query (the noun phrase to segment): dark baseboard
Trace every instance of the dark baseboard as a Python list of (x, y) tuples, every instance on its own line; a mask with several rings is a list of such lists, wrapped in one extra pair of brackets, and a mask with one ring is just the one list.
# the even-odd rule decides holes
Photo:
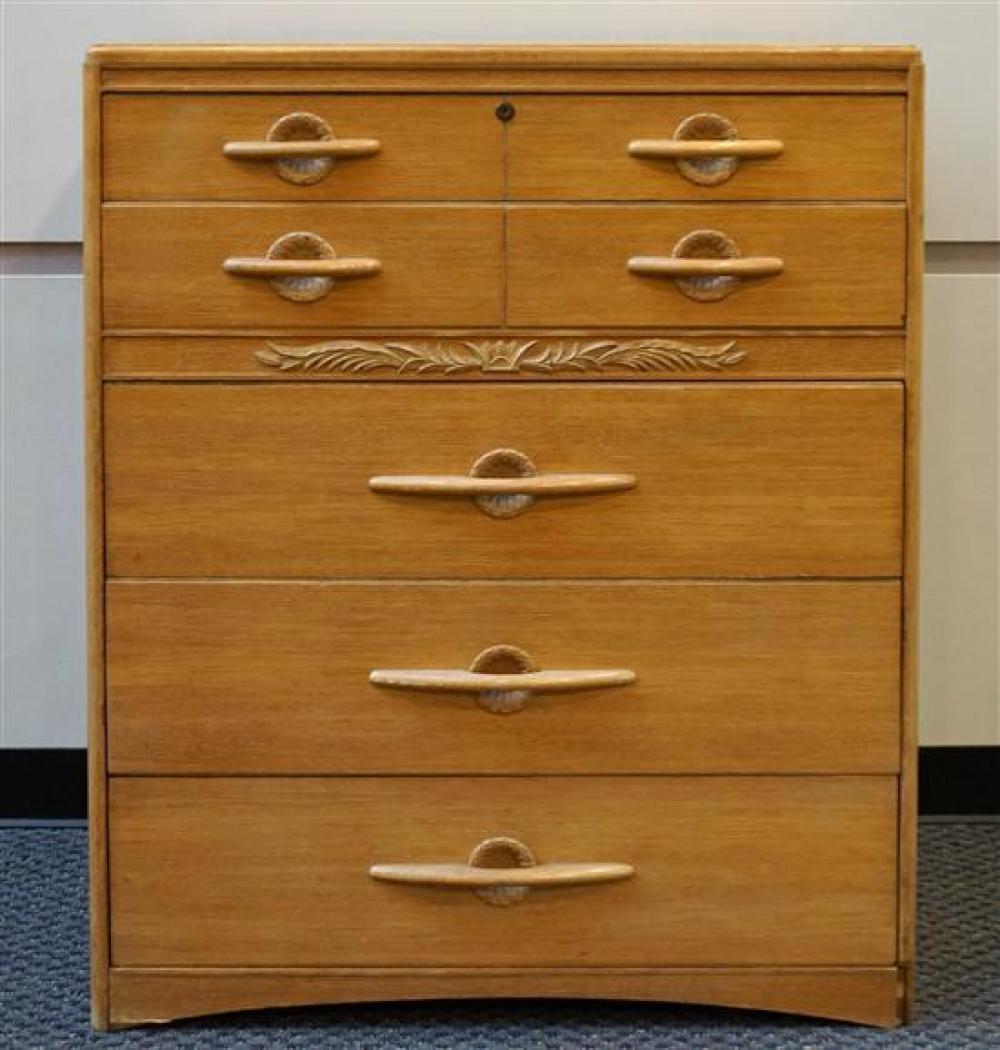
[[(0, 749), (0, 820), (78, 820), (86, 817), (86, 752), (81, 749)], [(971, 747), (925, 747), (920, 749), (919, 774), (920, 814), (928, 816), (1000, 816), (1000, 746)]]
[(0, 749), (0, 820), (78, 820), (86, 817), (87, 799), (86, 749)]
[(920, 747), (919, 758), (919, 812), (925, 816), (965, 815), (1000, 816), (1000, 746)]

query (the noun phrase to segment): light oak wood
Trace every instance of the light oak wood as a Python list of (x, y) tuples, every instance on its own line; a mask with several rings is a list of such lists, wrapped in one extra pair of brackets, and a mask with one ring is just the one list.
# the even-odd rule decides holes
[(425, 475), (375, 476), (369, 479), (368, 486), (372, 492), (416, 496), (450, 496), (505, 495), (560, 496), (591, 495), (630, 490), (636, 487), (637, 480), (632, 474), (568, 473), (550, 473), (521, 477), (477, 477), (465, 475)]
[(116, 1025), (160, 1022), (186, 1016), (276, 1006), (291, 1007), (333, 1002), (366, 1002), (393, 999), (540, 997), (668, 1001), (789, 1012), (886, 1027), (899, 1024), (897, 970), (893, 968), (793, 968), (627, 969), (534, 969), (358, 968), (354, 969), (172, 968), (113, 968), (110, 973)]
[[(502, 302), (501, 215), (498, 209), (470, 206), (425, 207), (419, 206), (356, 207), (340, 205), (219, 205), (207, 206), (106, 205), (103, 216), (104, 266), (104, 324), (111, 327), (293, 326), (399, 324), (419, 319), (426, 324), (496, 324), (501, 320)], [(368, 280), (340, 282), (325, 298), (311, 302), (290, 302), (277, 295), (267, 283), (223, 273), (225, 259), (263, 252), (281, 236), (305, 230), (325, 239), (339, 256), (377, 258), (382, 272)]]
[(100, 69), (90, 64), (83, 71), (84, 168), (85, 188), (83, 204), (84, 234), (84, 381), (86, 535), (87, 679), (87, 779), (90, 972), (90, 1018), (95, 1029), (107, 1028), (109, 1016), (108, 970), (110, 965), (106, 789), (107, 769), (107, 726), (105, 712), (104, 518), (102, 386), (101, 301), (101, 174)]
[(630, 670), (555, 670), (504, 674), (450, 669), (375, 669), (369, 673), (369, 683), (381, 687), (429, 692), (466, 692), (523, 690), (538, 694), (576, 692), (631, 684), (637, 676)]
[(376, 139), (360, 139), (335, 138), (330, 140), (276, 141), (261, 140), (226, 142), (223, 147), (223, 156), (243, 160), (271, 160), (283, 158), (330, 158), (369, 157), (381, 151), (381, 143)]
[[(552, 773), (896, 772), (899, 759), (899, 695), (900, 589), (897, 582), (674, 583), (600, 582), (341, 583), (111, 581), (108, 586), (109, 752), (112, 771), (122, 773)], [(623, 689), (532, 698), (515, 714), (496, 716), (481, 709), (473, 697), (376, 689), (368, 672), (379, 667), (467, 667), (477, 654), (501, 642), (526, 649), (543, 670), (562, 667), (629, 668), (637, 680)]]
[[(905, 212), (901, 206), (702, 205), (696, 206), (511, 206), (508, 219), (508, 322), (517, 325), (738, 325), (771, 327), (848, 325), (899, 326), (904, 320), (904, 282)], [(672, 282), (629, 273), (627, 261), (635, 255), (667, 255), (681, 239), (697, 230), (717, 230), (731, 238), (744, 256), (774, 256), (784, 260), (784, 272), (773, 278), (740, 282), (738, 288), (721, 301), (700, 302), (690, 299)]]
[[(101, 68), (101, 82), (107, 92), (126, 91), (130, 93), (198, 92), (243, 95), (250, 93), (313, 93), (328, 95), (332, 91), (373, 95), (412, 92), (427, 95), (472, 92), (499, 94), (522, 92), (585, 95), (719, 92), (719, 71), (706, 68), (651, 69), (597, 68), (588, 69), (560, 68), (437, 68), (285, 67), (278, 65), (269, 67), (237, 68), (167, 68), (112, 66)], [(858, 68), (798, 69), (793, 67), (764, 69), (726, 69), (725, 90), (741, 93), (809, 95), (841, 94), (880, 95), (906, 93), (907, 75), (906, 68)]]
[(262, 278), (315, 276), (337, 278), (355, 278), (373, 276), (380, 274), (382, 267), (378, 259), (359, 258), (309, 259), (285, 259), (261, 257), (230, 257), (222, 262), (222, 270), (229, 274)]
[(606, 862), (584, 862), (580, 863), (547, 863), (525, 868), (481, 868), (466, 864), (374, 864), (369, 870), (370, 877), (379, 881), (412, 885), (455, 888), (507, 887), (542, 888), (583, 886), (631, 878), (636, 872), (631, 865)]
[[(230, 379), (276, 381), (496, 382), (553, 377), (565, 381), (591, 381), (595, 378), (643, 380), (723, 381), (768, 378), (902, 379), (903, 375), (903, 337), (842, 332), (762, 335), (754, 331), (698, 332), (669, 332), (662, 329), (648, 334), (649, 339), (672, 341), (716, 356), (728, 346), (740, 357), (721, 367), (687, 367), (664, 356), (662, 366), (646, 369), (624, 349), (645, 339), (641, 333), (568, 332), (539, 338), (536, 332), (434, 333), (419, 336), (407, 331), (374, 339), (367, 334), (337, 336), (338, 345), (358, 345), (363, 359), (377, 365), (357, 371), (348, 357), (317, 368), (304, 365), (319, 358), (311, 352), (332, 342), (322, 330), (307, 338), (287, 331), (270, 336), (252, 333), (235, 337), (214, 332), (196, 336), (152, 336), (106, 337), (103, 346), (104, 376), (109, 379)], [(533, 370), (521, 362), (502, 369), (508, 346), (519, 349), (530, 342), (540, 348), (539, 359), (553, 362), (556, 348), (569, 343), (580, 346), (612, 344), (623, 351), (609, 358), (601, 348), (594, 368), (551, 365), (551, 371)], [(369, 348), (373, 342), (380, 347), (390, 343), (411, 347), (424, 359), (439, 346), (463, 350), (472, 344), (468, 367), (459, 369), (402, 367), (405, 361), (398, 361)], [(307, 352), (302, 366), (284, 369), (268, 365), (257, 355), (273, 353), (276, 345), (282, 354)]]
[(783, 259), (768, 257), (718, 259), (648, 256), (633, 256), (628, 260), (627, 267), (630, 273), (668, 278), (685, 277), (720, 277), (755, 278), (779, 275), (784, 269)]
[(709, 159), (729, 157), (752, 159), (765, 159), (780, 155), (784, 150), (784, 145), (780, 140), (768, 139), (738, 139), (719, 141), (707, 140), (651, 139), (636, 139), (628, 143), (627, 151), (630, 156), (655, 159), (689, 159)]
[[(896, 951), (896, 782), (894, 777), (517, 778), (498, 783), (491, 778), (133, 778), (111, 780), (112, 957), (117, 966), (356, 965), (588, 966), (735, 965), (891, 965)], [(533, 891), (513, 907), (493, 908), (473, 894), (379, 883), (367, 874), (372, 863), (431, 862), (468, 853), (485, 835), (512, 835), (530, 847), (540, 862), (576, 857), (607, 858), (636, 868), (632, 879), (586, 887)]]
[[(616, 200), (901, 200), (904, 196), (906, 126), (904, 100), (895, 97), (775, 96), (658, 93), (647, 97), (528, 96), (517, 99), (517, 113), (508, 130), (509, 192), (513, 198)], [(741, 161), (731, 178), (715, 186), (701, 186), (683, 177), (671, 159), (680, 153), (725, 151), (730, 156), (747, 149), (759, 155), (761, 140), (769, 144), (762, 159)], [(745, 142), (696, 144), (674, 141), (674, 130), (686, 119), (698, 113), (715, 113), (730, 121)]]
[(916, 914), (918, 779), (918, 643), (920, 424), (921, 366), (923, 327), (924, 228), (924, 67), (918, 62), (909, 68), (908, 119), (911, 130), (908, 145), (908, 220), (910, 232), (907, 247), (907, 291), (909, 324), (906, 339), (906, 395), (905, 428), (906, 437), (904, 518), (903, 643), (902, 731), (900, 797), (899, 941), (899, 959), (905, 975), (901, 991), (901, 1018), (908, 1021), (914, 1017), (916, 993)]
[[(920, 340), (922, 67), (913, 48), (471, 47), (370, 48), (113, 45), (90, 53), (86, 97), (92, 999), (95, 1026), (268, 1005), (449, 995), (608, 995), (749, 1006), (891, 1025), (912, 1014), (915, 796), (916, 430)], [(534, 474), (597, 472), (635, 475), (636, 491), (536, 500), (517, 492), (460, 497), (373, 495), (372, 475), (465, 475), (477, 455), (514, 446), (530, 455)], [(326, 238), (338, 258), (379, 258), (385, 268), (366, 282), (336, 282), (315, 302), (281, 300), (299, 279), (224, 274), (225, 259), (260, 259), (276, 237), (305, 230)], [(745, 258), (781, 258), (785, 271), (762, 278), (633, 276), (630, 257), (668, 257), (692, 230), (721, 230)], [(633, 878), (604, 885), (523, 889), (523, 880), (594, 860), (636, 868)], [(634, 670), (636, 681), (607, 690), (534, 696), (523, 685), (565, 681), (558, 668)], [(370, 868), (456, 864), (453, 874), (512, 885), (424, 887), (372, 880)], [(491, 684), (473, 694), (375, 687), (371, 671), (456, 669), (434, 685)], [(517, 872), (483, 869), (482, 848), (518, 836)], [(240, 384), (110, 384), (102, 401), (101, 379), (251, 380)], [(304, 112), (314, 142), (275, 143), (307, 132), (277, 121)], [(719, 114), (710, 133), (677, 126), (696, 113)], [(882, 383), (745, 383), (746, 379), (890, 380)], [(109, 958), (108, 877), (114, 887), (116, 959)], [(491, 519), (499, 503), (519, 502), (516, 520)], [(358, 515), (355, 496), (381, 507)]]
[[(280, 96), (241, 99), (238, 104), (208, 95), (109, 95), (106, 101), (107, 153), (116, 159), (108, 174), (108, 199), (440, 199), (497, 198), (504, 192), (498, 172), (503, 128), (492, 113), (498, 99), (335, 96)], [(521, 197), (645, 198), (732, 197), (775, 199), (899, 199), (903, 194), (904, 113), (901, 99), (841, 99), (832, 120), (828, 99), (734, 96), (721, 103), (717, 96), (670, 96), (654, 99), (595, 98), (519, 98), (510, 131), (511, 193)], [(628, 157), (628, 129), (634, 128), (638, 139), (651, 129), (669, 130), (698, 109), (723, 110), (745, 135), (748, 128), (778, 126), (790, 139), (792, 156), (776, 167), (742, 165), (738, 177), (710, 193), (678, 176), (672, 164), (644, 163)], [(277, 177), (270, 165), (238, 164), (217, 153), (232, 129), (252, 140), (283, 114), (302, 110), (324, 116), (340, 135), (378, 127), (384, 156), (336, 166), (328, 177), (311, 186), (292, 186)], [(357, 152), (335, 139), (326, 144), (252, 143), (253, 154), (304, 151)]]
[[(426, 200), (488, 199), (501, 197), (503, 184), (502, 159), (503, 126), (493, 113), (499, 98), (482, 97), (358, 96), (326, 94), (317, 95), (290, 94), (236, 98), (197, 94), (151, 95), (108, 94), (104, 100), (106, 200)], [(311, 113), (325, 120), (337, 137), (325, 143), (266, 144), (266, 148), (289, 156), (292, 149), (326, 149), (343, 153), (343, 140), (376, 140), (382, 148), (359, 159), (335, 161), (329, 174), (311, 185), (293, 185), (279, 177), (270, 163), (248, 162), (244, 148), (236, 159), (227, 144), (253, 139), (256, 156), (268, 129), (283, 116), (298, 112)]]
[[(445, 387), (354, 386), (347, 392), (327, 386), (172, 386), (112, 385), (105, 392), (108, 557), (111, 576), (601, 576), (803, 575), (896, 576), (900, 571), (902, 400), (899, 385), (706, 385), (470, 386), (457, 398)], [(596, 471), (633, 474), (640, 482), (632, 492), (541, 500), (517, 518), (497, 521), (465, 498), (414, 498), (371, 493), (367, 480), (383, 471), (455, 474), (498, 446), (519, 448), (545, 472)]]
[(906, 69), (919, 60), (919, 51), (911, 46), (669, 45), (559, 45), (367, 45), (193, 44), (102, 44), (93, 46), (87, 53), (87, 63), (106, 68), (177, 69), (271, 67), (302, 69), (316, 67), (334, 71), (347, 68), (404, 69), (473, 69), (500, 66), (505, 70), (548, 68), (584, 71), (599, 69), (682, 69), (710, 67), (718, 80), (718, 71), (757, 69), (767, 70)]

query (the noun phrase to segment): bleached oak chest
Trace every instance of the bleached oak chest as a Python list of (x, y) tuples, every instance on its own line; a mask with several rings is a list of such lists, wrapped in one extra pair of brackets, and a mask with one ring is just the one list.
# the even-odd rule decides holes
[(915, 445), (921, 263), (921, 64), (910, 48), (407, 48), (97, 47), (86, 64), (92, 766), (93, 1014), (97, 1027), (272, 1005), (421, 997), (550, 996), (657, 999), (775, 1009), (889, 1025), (908, 1016), (913, 990)]

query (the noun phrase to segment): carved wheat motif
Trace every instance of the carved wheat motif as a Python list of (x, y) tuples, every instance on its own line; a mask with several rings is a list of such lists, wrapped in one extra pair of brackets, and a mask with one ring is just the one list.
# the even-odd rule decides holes
[(377, 370), (391, 370), (402, 373), (525, 372), (590, 371), (625, 369), (641, 372), (719, 370), (734, 366), (747, 356), (731, 342), (715, 347), (694, 345), (668, 339), (641, 338), (630, 340), (544, 340), (533, 339), (392, 341), (332, 340), (299, 348), (272, 343), (254, 355), (260, 363), (282, 371), (307, 371), (360, 373)]

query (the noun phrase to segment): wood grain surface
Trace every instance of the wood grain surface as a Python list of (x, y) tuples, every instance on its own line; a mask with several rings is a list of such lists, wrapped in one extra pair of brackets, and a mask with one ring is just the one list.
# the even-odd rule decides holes
[[(543, 46), (336, 47), (105, 45), (87, 55), (87, 272), (92, 1018), (96, 1027), (263, 1006), (442, 996), (611, 996), (777, 1009), (888, 1026), (912, 1015), (914, 986), (916, 505), (922, 209), (922, 68), (914, 48)], [(370, 685), (371, 669), (467, 668), (485, 647), (519, 645), (545, 670), (631, 668), (637, 681), (608, 690), (530, 697), (515, 715), (484, 711), (473, 694), (404, 692)], [(635, 491), (538, 499), (518, 518), (489, 518), (469, 499), (371, 493), (371, 475), (465, 474), (483, 452), (515, 448), (543, 473), (635, 474)], [(628, 864), (635, 877), (601, 885), (530, 890), (521, 904), (494, 908), (467, 889), (394, 885), (369, 878), (372, 864), (466, 864), (475, 845), (497, 835), (523, 840), (542, 864)], [(307, 186), (281, 181), (270, 164), (224, 158), (225, 141), (261, 139), (280, 115), (317, 111), (340, 137), (379, 139), (381, 149)], [(382, 271), (310, 303), (281, 299), (267, 281), (222, 273), (226, 257), (260, 257), (283, 233), (316, 232), (343, 257), (378, 258)], [(631, 256), (664, 257), (692, 229), (722, 230), (746, 257), (781, 257), (783, 271), (710, 302), (688, 299), (672, 281), (628, 273)], [(748, 161), (716, 187), (694, 186), (669, 162), (628, 156), (631, 139), (665, 139), (693, 112), (720, 112), (743, 139), (782, 140), (780, 155)]]
[(702, 1004), (788, 1012), (887, 1027), (899, 1024), (897, 970), (893, 968), (792, 968), (620, 969), (584, 969), (409, 968), (274, 969), (270, 968), (122, 968), (111, 970), (115, 1025), (127, 1025), (218, 1012), (253, 1009), (279, 1004), (288, 1007), (341, 1002), (375, 1002), (386, 999), (477, 998), (505, 997), (608, 998)]
[[(253, 335), (107, 336), (102, 347), (106, 379), (237, 379), (295, 381), (365, 381), (446, 382), (538, 380), (591, 381), (595, 379), (638, 380), (722, 381), (767, 378), (788, 379), (900, 379), (903, 375), (903, 338), (843, 331), (815, 335), (763, 334), (751, 331), (697, 332), (565, 332), (540, 337), (533, 329), (516, 333), (498, 330), (482, 333), (337, 333)], [(696, 351), (692, 364), (687, 357), (675, 364), (646, 364), (630, 347), (660, 346), (665, 342)], [(531, 358), (554, 361), (557, 350), (569, 346), (595, 349), (588, 357), (600, 363), (585, 368), (571, 362), (548, 370), (532, 367)], [(441, 346), (462, 351), (468, 368), (417, 367)], [(520, 360), (505, 370), (503, 359), (512, 360), (526, 346), (529, 361)], [(325, 349), (344, 349), (344, 356), (322, 358)], [(416, 350), (417, 354), (383, 352), (399, 346)], [(284, 358), (276, 366), (260, 358)], [(300, 355), (298, 364), (288, 361), (289, 354)], [(711, 364), (698, 364), (708, 352)], [(475, 365), (477, 355), (487, 364)]]
[[(578, 69), (567, 66), (504, 68), (483, 63), (474, 68), (419, 68), (346, 65), (334, 68), (319, 65), (294, 68), (278, 65), (241, 68), (235, 65), (176, 68), (119, 64), (99, 66), (100, 80), (107, 93), (122, 91), (131, 93), (198, 92), (237, 95), (264, 93), (337, 93), (394, 94), (413, 91), (423, 96), (469, 92), (495, 94), (534, 93), (606, 95), (610, 94), (719, 93), (720, 77), (718, 70), (691, 67), (669, 69), (613, 67)], [(800, 69), (790, 65), (785, 68), (727, 68), (723, 93), (877, 95), (906, 95), (907, 73), (905, 67)]]
[[(896, 782), (894, 777), (618, 778), (564, 778), (114, 778), (111, 782), (112, 962), (116, 966), (526, 965), (888, 965), (896, 959)], [(542, 862), (609, 861), (634, 865), (634, 878), (600, 885), (532, 890), (521, 904), (494, 907), (467, 890), (394, 885), (373, 880), (367, 870), (375, 863), (464, 861), (479, 841), (504, 834), (523, 841)]]
[[(507, 146), (508, 192), (511, 198), (606, 200), (894, 200), (905, 196), (905, 101), (898, 97), (818, 97), (686, 95), (577, 97), (528, 95), (516, 99), (517, 113), (509, 125)], [(778, 139), (785, 147), (778, 158), (741, 162), (732, 178), (715, 186), (700, 186), (681, 176), (673, 162), (642, 160), (628, 155), (627, 146), (634, 139), (672, 139), (678, 124), (695, 113), (716, 113), (734, 124), (741, 139)]]
[[(450, 200), (499, 198), (503, 190), (502, 125), (493, 112), (500, 98), (468, 96), (460, 97), (305, 95), (247, 96), (235, 99), (215, 95), (108, 95), (104, 102), (106, 200), (174, 199), (179, 200)], [(229, 140), (264, 140), (270, 127), (284, 115), (304, 111), (325, 120), (337, 138), (375, 138), (382, 144), (377, 155), (335, 163), (329, 175), (312, 185), (296, 185), (280, 179), (271, 163), (234, 160), (223, 156), (222, 145)]]
[[(895, 576), (900, 571), (902, 399), (898, 384), (770, 384), (752, 385), (476, 385), (461, 389), (438, 387), (111, 384), (105, 392), (108, 556), (112, 576), (603, 577), (820, 575)], [(490, 518), (470, 498), (375, 494), (367, 486), (374, 474), (464, 474), (481, 455), (501, 447), (521, 450), (544, 472), (622, 472), (638, 477), (635, 490), (587, 497), (543, 497), (517, 518)]]
[[(106, 205), (104, 209), (104, 322), (106, 327), (308, 327), (349, 324), (365, 326), (408, 323), (471, 325), (500, 323), (502, 307), (501, 215), (497, 209), (479, 206), (221, 205), (163, 205)], [(376, 257), (382, 272), (371, 278), (338, 281), (328, 295), (314, 302), (291, 302), (277, 295), (266, 280), (223, 273), (223, 262), (231, 256), (262, 256), (279, 237), (304, 230), (325, 239), (341, 257)]]
[[(812, 583), (280, 583), (112, 581), (108, 587), (110, 762), (113, 773), (363, 773), (894, 772), (898, 761), (900, 587), (896, 582)], [(544, 669), (626, 667), (636, 672), (634, 684), (613, 689), (532, 698), (514, 715), (490, 715), (471, 695), (406, 692), (372, 686), (368, 672), (382, 667), (467, 668), (478, 653), (496, 644), (518, 645)]]
[[(513, 325), (704, 326), (898, 326), (904, 321), (905, 211), (898, 205), (696, 205), (615, 205), (511, 206), (508, 218), (508, 322)], [(744, 256), (778, 257), (784, 261), (784, 272), (776, 276), (744, 281), (726, 298), (713, 302), (692, 301), (671, 280), (628, 273), (627, 262), (632, 256), (669, 256), (677, 243), (688, 234), (707, 228), (730, 236)]]
[(919, 531), (920, 491), (920, 431), (922, 384), (924, 254), (924, 65), (916, 64), (909, 69), (908, 122), (911, 132), (908, 141), (908, 220), (911, 233), (907, 244), (907, 291), (909, 322), (906, 343), (905, 425), (906, 449), (904, 464), (904, 566), (902, 674), (903, 683), (900, 806), (899, 958), (905, 973), (901, 997), (901, 1017), (912, 1020), (916, 1009), (916, 947), (918, 772), (919, 713), (918, 708), (918, 623), (920, 550)]
[(834, 45), (805, 47), (796, 45), (570, 44), (434, 44), (430, 45), (230, 44), (109, 43), (92, 46), (87, 55), (87, 63), (106, 69), (131, 68), (146, 70), (161, 68), (192, 70), (207, 67), (215, 69), (270, 68), (304, 70), (320, 68), (329, 74), (342, 69), (411, 70), (429, 71), (448, 69), (465, 71), (499, 66), (507, 73), (523, 69), (564, 69), (583, 74), (597, 70), (653, 69), (658, 70), (709, 68), (718, 79), (723, 71), (755, 69), (771, 72), (783, 70), (904, 70), (919, 60), (919, 51), (911, 46)]
[(83, 348), (85, 451), (87, 670), (87, 779), (90, 987), (90, 1015), (95, 1029), (107, 1027), (109, 1004), (108, 969), (110, 965), (107, 834), (107, 735), (105, 695), (105, 569), (102, 363), (101, 242), (100, 69), (88, 65), (83, 75), (84, 165), (84, 311)]

